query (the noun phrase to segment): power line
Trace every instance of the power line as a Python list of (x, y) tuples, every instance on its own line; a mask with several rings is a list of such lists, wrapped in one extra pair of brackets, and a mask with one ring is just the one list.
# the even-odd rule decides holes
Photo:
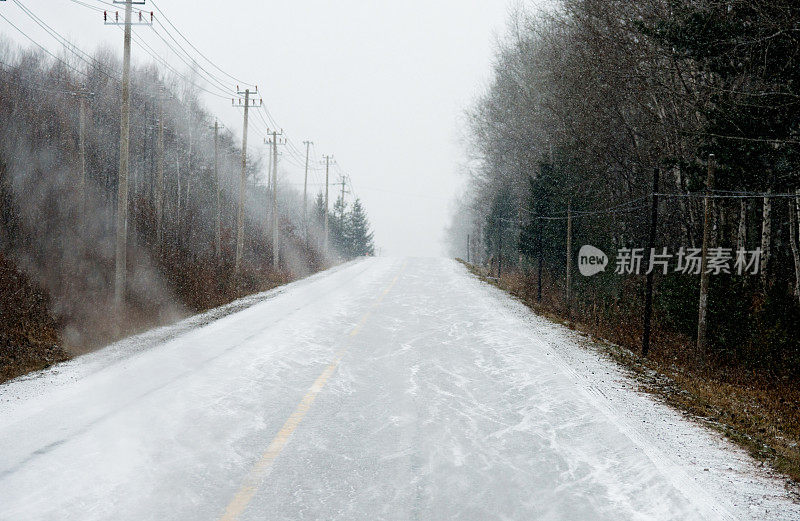
[(192, 68), (195, 66), (205, 73), (207, 77), (205, 79), (213, 86), (220, 89), (223, 92), (232, 92), (232, 90), (228, 90), (227, 83), (222, 81), (209, 72), (188, 53), (160, 21), (159, 19), (156, 19), (156, 23), (164, 29), (164, 31), (192, 63), (188, 63), (161, 35), (159, 31), (153, 26), (153, 31), (173, 52), (180, 59), (189, 67)]
[[(174, 67), (154, 49), (140, 36), (134, 33), (132, 36), (136, 44), (148, 55), (188, 84), (208, 94), (227, 100), (230, 96), (227, 94), (221, 94), (210, 90), (194, 82)], [(102, 8), (98, 8), (77, 0), (70, 0), (72, 2), (92, 10), (100, 12), (105, 12)], [(121, 81), (117, 78), (111, 78), (118, 82)], [(106, 4), (115, 7), (117, 7), (113, 4)], [(121, 26), (119, 30), (124, 30)], [(174, 54), (174, 49), (170, 48)], [(165, 40), (165, 44), (169, 44)], [(105, 4), (107, 2), (100, 2)]]
[(51, 52), (28, 35), (7, 18), (0, 12), (0, 18), (2, 18), (21, 34), (39, 48), (47, 54), (68, 68), (81, 75), (88, 78), (88, 75), (84, 72), (77, 69), (63, 60), (59, 58)]
[[(192, 63), (189, 63), (179, 52), (175, 50), (173, 46), (153, 27), (153, 32), (167, 47), (173, 54), (191, 70), (194, 70)], [(217, 89), (223, 94), (215, 93), (216, 96), (227, 99), (232, 92), (232, 90), (228, 90), (227, 87), (216, 85), (201, 74), (197, 75), (206, 80), (211, 88)], [(202, 90), (209, 92), (206, 88)]]
[(93, 6), (87, 3), (83, 2), (79, 0), (69, 0), (74, 3), (95, 11), (98, 12), (104, 12), (104, 9), (103, 9), (99, 7)]
[(741, 192), (738, 194), (727, 194), (712, 193), (708, 194), (700, 192), (688, 193), (660, 193), (654, 194), (660, 197), (693, 198), (707, 198), (705, 197), (716, 199), (746, 199), (755, 198), (759, 199), (764, 198), (789, 198), (798, 197), (798, 195), (794, 193), (772, 193), (768, 192), (764, 193), (752, 192)]
[(255, 87), (256, 85), (245, 82), (228, 73), (217, 65), (204, 54), (194, 45), (191, 42), (169, 19), (161, 8), (152, 0), (151, 2), (155, 8), (167, 22), (188, 44), (194, 50), (202, 57), (223, 74), (238, 83), (243, 85)]
[(116, 75), (116, 71), (107, 71), (99, 61), (70, 42), (61, 34), (35, 14), (18, 0), (12, 0), (21, 10), (47, 33), (68, 50), (77, 56), (80, 60), (94, 68), (103, 75), (110, 79), (119, 83), (121, 80)]
[(223, 99), (229, 99), (230, 96), (217, 93), (209, 90), (202, 86), (197, 84), (169, 64), (165, 59), (158, 55), (158, 53), (138, 35), (134, 34), (133, 37), (134, 40), (144, 52), (163, 65), (170, 71), (188, 84), (210, 95)]

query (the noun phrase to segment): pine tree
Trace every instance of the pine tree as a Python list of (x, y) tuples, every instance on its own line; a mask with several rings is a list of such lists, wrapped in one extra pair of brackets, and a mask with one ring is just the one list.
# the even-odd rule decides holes
[(356, 199), (353, 204), (351, 212), (347, 215), (347, 233), (349, 241), (349, 254), (353, 257), (369, 255), (374, 255), (373, 232), (370, 231), (370, 225), (367, 216), (359, 199)]

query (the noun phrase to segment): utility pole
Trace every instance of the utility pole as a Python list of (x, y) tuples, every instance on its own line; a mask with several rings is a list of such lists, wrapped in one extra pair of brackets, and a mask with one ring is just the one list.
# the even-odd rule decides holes
[(279, 219), (277, 201), (277, 165), (278, 159), (277, 144), (277, 132), (273, 131), (273, 161), (272, 184), (272, 220), (273, 236), (272, 240), (273, 252), (273, 270), (277, 272), (279, 268)]
[(309, 230), (307, 200), (308, 173), (309, 167), (309, 155), (310, 145), (313, 144), (310, 140), (302, 142), (306, 145), (306, 151), (305, 170), (304, 181), (303, 204), (303, 211), (304, 233), (306, 249), (308, 248), (309, 238)]
[(271, 138), (265, 139), (265, 144), (270, 144), (272, 148), (272, 180), (271, 184), (272, 188), (272, 234), (273, 268), (276, 272), (279, 268), (279, 219), (277, 201), (277, 167), (278, 157), (277, 146), (286, 144), (285, 138), (279, 139), (279, 135), (283, 136), (283, 130), (279, 133), (273, 130)]
[(467, 245), (466, 256), (466, 260), (469, 265), (470, 261), (470, 234), (467, 234)]
[(181, 142), (183, 135), (176, 131), (175, 140), (176, 174), (175, 176), (177, 187), (177, 192), (175, 210), (176, 210), (175, 221), (178, 225), (177, 244), (180, 245), (182, 241), (182, 232), (180, 224), (181, 222), (181, 194), (182, 190), (181, 179), (181, 164), (180, 160)]
[(340, 182), (333, 184), (337, 185), (341, 185), (341, 201), (342, 205), (340, 209), (340, 217), (339, 221), (342, 231), (344, 228), (345, 206), (345, 194), (350, 192), (346, 192), (347, 176), (343, 175)]
[(159, 100), (158, 140), (157, 176), (155, 189), (156, 209), (156, 231), (159, 254), (163, 246), (163, 226), (162, 219), (163, 221), (164, 187), (164, 160), (165, 156), (164, 143), (164, 98), (162, 94)]
[[(238, 275), (240, 271), (244, 244), (244, 211), (247, 156), (248, 111), (249, 107), (253, 104), (250, 99), (250, 88), (241, 93), (237, 85), (237, 94), (244, 95), (243, 133), (242, 143), (241, 174), (239, 186), (239, 196), (237, 216), (237, 241), (235, 261), (235, 274)], [(243, 106), (241, 97), (239, 100), (239, 106)], [(234, 105), (234, 99), (231, 104)], [(257, 86), (255, 92), (257, 94)]]
[[(341, 185), (341, 203), (339, 219), (339, 228), (340, 238), (343, 239), (345, 238), (345, 193), (350, 193), (346, 191), (347, 178), (346, 174), (341, 176), (341, 181), (337, 183), (334, 183), (334, 185)], [(347, 254), (346, 250), (348, 245), (345, 243), (339, 246), (345, 249), (343, 253)]]
[[(273, 155), (271, 149), (268, 155), (267, 181), (267, 192), (271, 191), (272, 187), (272, 173)], [(269, 134), (269, 129), (267, 129), (267, 133)], [(264, 143), (267, 143), (266, 139)]]
[(324, 227), (324, 240), (323, 253), (327, 255), (329, 244), (329, 219), (328, 215), (329, 211), (329, 171), (330, 161), (333, 157), (329, 155), (324, 156), (326, 166), (325, 183), (325, 204)]
[(215, 252), (218, 266), (221, 261), (221, 202), (219, 168), (218, 156), (219, 154), (219, 130), (220, 126), (218, 120), (215, 119), (215, 122), (213, 127), (214, 133), (214, 175), (216, 195), (215, 204), (216, 202), (215, 247)]
[(543, 224), (542, 219), (537, 217), (538, 224), (537, 228), (538, 232), (537, 243), (537, 251), (538, 257), (537, 268), (538, 272), (537, 277), (537, 302), (541, 302), (542, 294), (543, 257)]
[(86, 166), (85, 145), (86, 123), (86, 102), (88, 97), (92, 97), (94, 95), (88, 91), (84, 87), (72, 94), (78, 96), (79, 106), (79, 124), (78, 147), (78, 186), (80, 194), (79, 213), (78, 221), (81, 227), (85, 227), (87, 221), (86, 216)]
[[(537, 180), (533, 190), (535, 215), (537, 222), (537, 254), (538, 258), (537, 267), (537, 302), (541, 302), (542, 296), (542, 286), (543, 264), (544, 255), (543, 252), (543, 241), (544, 221), (539, 214), (542, 206), (540, 198), (540, 182)], [(539, 175), (544, 178), (546, 167), (545, 163), (540, 163)], [(552, 146), (550, 150), (551, 161), (552, 163)]]
[(567, 317), (570, 318), (571, 308), (571, 282), (572, 260), (572, 208), (571, 204), (572, 198), (570, 197), (568, 201), (567, 230), (566, 252), (567, 256), (566, 267), (566, 305)]
[[(131, 36), (132, 16), (133, 4), (142, 5), (145, 1), (125, 0), (114, 0), (115, 4), (125, 4), (124, 25), (124, 43), (121, 100), (120, 149), (118, 183), (116, 224), (114, 304), (115, 313), (118, 319), (125, 298), (126, 276), (126, 268), (128, 185), (130, 142), (130, 82)], [(120, 25), (117, 14), (113, 22), (108, 21), (107, 12), (104, 12), (104, 25)], [(139, 22), (134, 25), (152, 25), (153, 13), (150, 13), (150, 23), (143, 21), (141, 11), (139, 11)]]
[(644, 313), (644, 321), (642, 343), (642, 356), (647, 357), (649, 352), (651, 332), (652, 299), (654, 275), (653, 260), (656, 238), (658, 219), (658, 199), (659, 179), (660, 169), (655, 167), (653, 174), (653, 187), (651, 197), (651, 218), (648, 243), (648, 250), (650, 253), (650, 268), (646, 276), (646, 283)]
[(121, 112), (120, 149), (118, 184), (116, 226), (115, 271), (115, 286), (114, 299), (115, 311), (118, 317), (121, 310), (125, 292), (126, 280), (127, 215), (128, 193), (129, 147), (130, 119), (130, 65), (131, 43), (131, 25), (132, 7), (131, 0), (125, 0), (125, 17)]
[(86, 105), (86, 99), (87, 93), (83, 90), (79, 96), (79, 158), (80, 170), (79, 189), (81, 194), (80, 211), (80, 221), (82, 228), (86, 223), (86, 217), (85, 213), (86, 201), (86, 171), (85, 148)]
[(712, 232), (711, 205), (710, 195), (713, 188), (715, 171), (715, 158), (714, 154), (710, 154), (708, 160), (708, 168), (706, 186), (706, 195), (704, 199), (704, 226), (702, 247), (701, 268), (700, 294), (699, 298), (698, 321), (697, 346), (698, 353), (701, 359), (705, 360), (707, 345), (707, 305), (709, 281), (709, 275), (707, 271), (707, 262), (708, 250)]
[(497, 254), (497, 272), (498, 282), (502, 274), (502, 223), (499, 217), (497, 220), (497, 235), (498, 239)]

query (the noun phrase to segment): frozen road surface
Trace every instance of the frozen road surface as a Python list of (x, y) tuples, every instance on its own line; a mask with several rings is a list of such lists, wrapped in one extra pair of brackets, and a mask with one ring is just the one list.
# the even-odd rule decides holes
[(426, 259), (371, 259), (354, 262), (212, 313), (130, 339), (36, 375), (0, 386), (0, 519), (5, 520), (460, 520), (798, 520), (800, 511), (780, 482), (722, 439), (635, 389), (635, 384), (575, 334), (538, 317), (497, 290), (480, 282), (454, 261)]

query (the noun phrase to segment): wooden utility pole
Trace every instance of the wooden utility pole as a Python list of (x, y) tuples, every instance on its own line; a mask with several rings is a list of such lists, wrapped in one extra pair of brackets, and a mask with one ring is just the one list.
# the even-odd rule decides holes
[(340, 182), (333, 184), (337, 185), (341, 185), (341, 203), (339, 223), (342, 231), (344, 230), (345, 208), (345, 197), (347, 180), (347, 176), (342, 175)]
[(713, 188), (715, 171), (716, 166), (714, 154), (710, 154), (708, 160), (708, 168), (706, 186), (706, 195), (704, 198), (704, 222), (701, 264), (701, 274), (698, 319), (697, 346), (698, 353), (701, 359), (705, 359), (707, 346), (707, 307), (709, 280), (709, 274), (707, 268), (707, 261), (709, 245), (712, 233), (711, 202), (710, 196)]
[(118, 184), (116, 227), (114, 306), (118, 317), (125, 297), (126, 277), (127, 218), (128, 192), (130, 116), (130, 76), (132, 0), (125, 0), (125, 18), (121, 105), (120, 150)]
[(795, 270), (795, 296), (800, 304), (800, 188), (795, 189), (795, 197), (791, 198), (789, 206), (791, 232), (790, 233), (790, 240), (792, 243), (792, 251)]
[[(185, 201), (184, 208), (184, 219), (187, 223), (190, 215), (190, 196), (192, 176), (193, 171), (192, 166), (193, 133), (193, 123), (190, 114), (187, 119), (188, 133), (187, 162), (186, 173)], [(191, 233), (191, 228), (187, 227), (186, 233)], [(181, 237), (184, 237), (183, 228), (181, 231)]]
[[(540, 199), (541, 194), (540, 185), (538, 179), (533, 188), (534, 205), (535, 217), (537, 221), (537, 255), (538, 259), (537, 266), (537, 302), (541, 302), (542, 296), (543, 254), (543, 233), (544, 229), (543, 220), (539, 214), (542, 207), (542, 203)], [(541, 178), (545, 177), (546, 163), (540, 163), (539, 176)], [(552, 146), (550, 150), (551, 161), (552, 163)]]
[[(648, 356), (650, 344), (651, 332), (652, 299), (654, 275), (654, 269), (650, 269), (646, 276), (645, 302), (644, 305), (644, 319), (642, 343), (642, 356)], [(659, 178), (660, 170), (655, 168), (653, 174), (653, 187), (651, 197), (651, 218), (648, 242), (648, 250), (650, 253), (650, 267), (653, 267), (653, 260), (656, 238), (658, 218), (658, 198)]]
[(325, 184), (325, 203), (324, 226), (324, 239), (323, 253), (327, 256), (329, 244), (329, 219), (328, 215), (329, 211), (329, 172), (330, 160), (333, 156), (327, 155), (324, 156), (326, 165)]
[(79, 96), (79, 159), (80, 177), (79, 182), (80, 198), (80, 215), (79, 220), (81, 228), (86, 225), (86, 170), (85, 147), (86, 108), (86, 99), (87, 93), (82, 91)]
[(271, 146), (270, 155), (271, 160), (270, 163), (271, 172), (268, 172), (268, 178), (271, 178), (270, 184), (271, 188), (271, 205), (272, 235), (273, 269), (277, 271), (279, 267), (279, 252), (280, 248), (279, 227), (279, 216), (277, 198), (277, 171), (278, 155), (277, 146), (286, 144), (285, 138), (280, 138), (283, 134), (283, 130), (279, 131), (272, 131), (272, 136), (265, 138), (264, 143)]
[(502, 225), (500, 220), (498, 218), (497, 233), (497, 276), (499, 280), (502, 273)]
[(566, 255), (567, 255), (566, 268), (566, 307), (567, 317), (570, 317), (571, 307), (571, 282), (572, 260), (572, 217), (571, 196), (568, 201), (567, 228)]
[(158, 139), (158, 144), (157, 175), (155, 191), (156, 223), (156, 231), (159, 254), (161, 252), (163, 237), (163, 222), (164, 188), (164, 161), (165, 157), (164, 138), (164, 100), (162, 95), (159, 102)]
[(219, 168), (218, 156), (219, 152), (219, 122), (215, 119), (214, 128), (214, 175), (216, 195), (216, 214), (215, 237), (215, 252), (218, 265), (220, 264), (221, 260), (221, 202)]
[(278, 154), (277, 149), (278, 143), (278, 133), (273, 130), (272, 141), (273, 156), (272, 167), (272, 226), (273, 268), (276, 272), (279, 267), (279, 218), (277, 202), (277, 170)]
[(798, 242), (800, 235), (798, 232), (798, 221), (797, 198), (795, 197), (789, 200), (789, 225), (790, 229), (789, 238), (791, 248), (795, 274), (794, 291), (795, 298), (800, 302), (800, 246)]
[(537, 267), (538, 274), (537, 275), (537, 302), (541, 302), (542, 296), (542, 286), (543, 264), (543, 225), (542, 220), (537, 217), (538, 224), (537, 251), (538, 258)]
[[(243, 135), (242, 142), (241, 173), (239, 187), (239, 192), (237, 218), (237, 239), (235, 261), (235, 275), (240, 273), (244, 244), (244, 213), (246, 178), (247, 154), (248, 118), (248, 110), (251, 105), (250, 94), (250, 89), (247, 89), (243, 92), (239, 91), (237, 86), (237, 93), (244, 96)], [(241, 106), (243, 100), (239, 99), (239, 105)]]
[[(133, 3), (144, 4), (141, 0), (121, 0), (117, 3), (125, 3), (124, 23), (124, 42), (121, 96), (120, 146), (117, 202), (116, 225), (115, 261), (114, 306), (115, 313), (118, 318), (125, 298), (126, 281), (127, 253), (128, 182), (130, 147), (130, 82), (131, 36), (132, 16)], [(153, 17), (152, 12), (149, 24), (141, 18), (143, 12), (139, 11), (139, 22), (134, 25), (152, 25)], [(107, 12), (104, 12), (104, 25), (121, 25), (117, 19), (111, 22), (108, 21)]]
[(176, 211), (175, 220), (178, 226), (177, 243), (180, 245), (182, 241), (182, 236), (180, 222), (181, 224), (181, 194), (182, 190), (181, 179), (181, 165), (180, 161), (181, 141), (182, 136), (176, 131), (175, 149), (176, 165), (176, 173), (175, 175), (177, 188), (177, 192), (175, 210)]
[[(273, 155), (270, 146), (270, 150), (268, 154), (267, 182), (267, 192), (271, 191), (272, 187), (272, 175)], [(269, 128), (267, 132), (269, 135)]]
[(305, 170), (304, 181), (303, 204), (303, 212), (304, 234), (306, 248), (308, 248), (309, 240), (309, 230), (308, 215), (307, 194), (308, 181), (309, 159), (309, 152), (312, 141), (306, 141), (302, 142), (306, 145), (306, 151)]

